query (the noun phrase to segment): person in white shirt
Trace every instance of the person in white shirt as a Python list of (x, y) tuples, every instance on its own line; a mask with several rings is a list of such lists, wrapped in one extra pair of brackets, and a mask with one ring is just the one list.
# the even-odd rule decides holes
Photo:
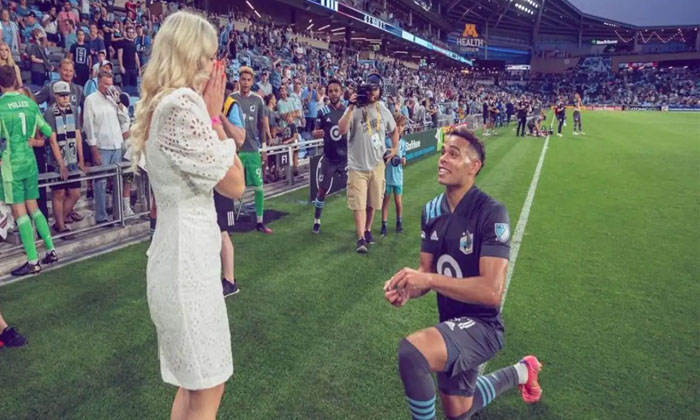
[[(113, 79), (112, 74), (106, 71), (100, 71), (98, 75), (98, 90), (87, 97), (85, 101), (84, 114), (84, 126), (88, 144), (91, 148), (94, 164), (98, 166), (118, 164), (122, 161), (122, 144), (128, 136), (130, 121), (126, 107), (120, 103), (118, 91), (113, 86)], [(95, 182), (96, 223), (101, 223), (109, 220), (106, 211), (106, 179), (101, 179)]]

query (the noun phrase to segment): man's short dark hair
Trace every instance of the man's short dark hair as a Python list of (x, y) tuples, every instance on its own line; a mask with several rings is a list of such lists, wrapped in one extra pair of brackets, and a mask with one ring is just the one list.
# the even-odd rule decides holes
[(331, 84), (337, 84), (340, 86), (341, 90), (343, 89), (343, 85), (339, 80), (335, 78), (331, 78), (327, 83), (327, 88), (329, 88)]
[(477, 176), (481, 170), (485, 165), (485, 161), (486, 157), (484, 144), (482, 142), (472, 131), (468, 130), (465, 125), (460, 125), (462, 126), (457, 126), (450, 129), (448, 135), (457, 136), (463, 139), (468, 142), (470, 146), (476, 153), (478, 157), (481, 162), (481, 167), (477, 173)]
[(0, 85), (4, 88), (11, 88), (16, 86), (17, 76), (14, 68), (10, 66), (0, 66)]

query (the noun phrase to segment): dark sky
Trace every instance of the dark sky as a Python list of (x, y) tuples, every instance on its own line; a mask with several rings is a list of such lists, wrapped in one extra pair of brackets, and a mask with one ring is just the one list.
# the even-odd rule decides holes
[(568, 0), (575, 6), (584, 13), (607, 18), (635, 25), (642, 26), (700, 25), (700, 0)]

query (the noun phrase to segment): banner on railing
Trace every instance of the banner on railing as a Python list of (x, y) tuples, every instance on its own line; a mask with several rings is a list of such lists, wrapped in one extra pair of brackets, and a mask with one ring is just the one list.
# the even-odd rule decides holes
[(700, 112), (700, 106), (693, 106), (673, 105), (669, 105), (667, 110), (671, 112)]
[(623, 110), (632, 111), (661, 111), (663, 107), (656, 105), (634, 105), (632, 106), (623, 106)]

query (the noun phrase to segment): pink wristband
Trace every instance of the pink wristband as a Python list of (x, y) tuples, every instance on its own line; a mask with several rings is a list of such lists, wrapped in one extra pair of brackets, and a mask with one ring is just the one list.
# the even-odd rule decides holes
[(218, 124), (221, 124), (222, 122), (220, 118), (220, 117), (217, 116), (212, 118), (211, 119), (212, 126), (214, 126)]

